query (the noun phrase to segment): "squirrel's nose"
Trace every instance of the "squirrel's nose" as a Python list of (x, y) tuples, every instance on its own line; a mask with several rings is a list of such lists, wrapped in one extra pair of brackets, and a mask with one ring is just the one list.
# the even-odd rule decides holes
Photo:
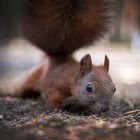
[(90, 108), (94, 113), (98, 113), (105, 112), (109, 110), (109, 105), (107, 104), (103, 104), (97, 103), (95, 104), (90, 106)]

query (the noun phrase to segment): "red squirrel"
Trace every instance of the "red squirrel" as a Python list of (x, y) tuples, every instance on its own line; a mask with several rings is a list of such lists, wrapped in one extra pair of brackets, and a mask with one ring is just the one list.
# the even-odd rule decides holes
[(108, 74), (109, 68), (109, 60), (107, 56), (105, 56), (104, 64), (101, 66), (96, 66), (92, 64), (91, 58), (92, 57), (88, 54), (81, 59), (80, 64), (71, 57), (67, 56), (68, 57), (63, 57), (57, 58), (57, 60), (54, 58), (50, 58), (50, 62), (49, 67), (45, 67), (48, 66), (48, 61), (44, 59), (42, 63), (32, 70), (17, 84), (14, 90), (14, 94), (21, 96), (28, 96), (32, 93), (27, 91), (40, 91), (40, 92), (48, 105), (53, 109), (53, 108), (57, 108), (61, 109), (64, 100), (69, 97), (74, 96), (78, 99), (78, 101), (84, 105), (88, 106), (93, 112), (99, 112), (108, 110), (109, 104), (110, 101), (116, 89), (114, 84), (111, 79), (110, 75)]
[(86, 55), (81, 59), (80, 64), (73, 59), (72, 56), (73, 52), (88, 45), (92, 43), (96, 40), (104, 36), (105, 33), (109, 30), (109, 26), (111, 22), (113, 13), (112, 7), (113, 3), (113, 0), (26, 0), (24, 5), (23, 24), (23, 34), (25, 38), (42, 50), (46, 53), (46, 57), (44, 57), (41, 63), (24, 77), (16, 86), (14, 89), (14, 94), (21, 96), (22, 95), (27, 95), (27, 91), (35, 90), (36, 91), (40, 91), (44, 98), (51, 108), (61, 108), (63, 102), (66, 97), (70, 97), (74, 95), (81, 103), (86, 105), (90, 107), (93, 112), (95, 111), (99, 112), (102, 111), (107, 110), (109, 102), (115, 90), (115, 87), (108, 73), (109, 67), (109, 60), (107, 56), (105, 56), (104, 66), (98, 66), (92, 65), (91, 59), (90, 55)]

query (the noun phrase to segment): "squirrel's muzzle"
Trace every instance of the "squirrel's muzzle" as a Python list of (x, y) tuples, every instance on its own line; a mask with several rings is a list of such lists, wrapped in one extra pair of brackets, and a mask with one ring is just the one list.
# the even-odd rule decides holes
[(90, 108), (94, 113), (98, 113), (105, 112), (109, 110), (109, 106), (110, 105), (106, 104), (95, 103), (95, 104), (90, 106)]

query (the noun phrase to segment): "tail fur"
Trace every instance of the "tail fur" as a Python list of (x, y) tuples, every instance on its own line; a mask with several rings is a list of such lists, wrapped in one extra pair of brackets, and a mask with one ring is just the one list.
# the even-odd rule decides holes
[(112, 9), (113, 4), (113, 0), (26, 0), (25, 7), (24, 17), (23, 22), (23, 30), (25, 38), (26, 38), (38, 47), (50, 55), (67, 55), (71, 54), (76, 50), (92, 43), (96, 40), (104, 36), (104, 35), (109, 29), (112, 18), (113, 8)]

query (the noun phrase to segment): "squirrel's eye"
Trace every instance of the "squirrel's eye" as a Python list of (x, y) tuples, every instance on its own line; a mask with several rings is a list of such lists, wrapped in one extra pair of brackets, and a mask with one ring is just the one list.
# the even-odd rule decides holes
[(92, 87), (89, 83), (86, 87), (86, 91), (88, 92), (92, 92)]

